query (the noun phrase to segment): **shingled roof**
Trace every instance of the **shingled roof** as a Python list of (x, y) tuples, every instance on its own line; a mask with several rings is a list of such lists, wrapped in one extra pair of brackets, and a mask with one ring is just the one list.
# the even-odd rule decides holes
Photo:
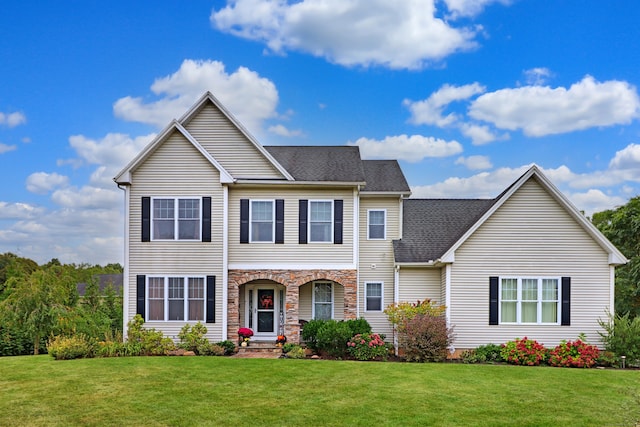
[(364, 183), (365, 177), (363, 163), (360, 157), (359, 148), (354, 146), (265, 146), (265, 148), (276, 160), (283, 167), (298, 181)]
[(405, 177), (397, 161), (395, 160), (363, 160), (363, 164), (366, 181), (366, 184), (362, 191), (365, 192), (397, 192), (410, 193), (410, 189)]
[(403, 239), (393, 241), (395, 261), (399, 263), (425, 263), (437, 260), (495, 203), (496, 199), (405, 199), (403, 207)]

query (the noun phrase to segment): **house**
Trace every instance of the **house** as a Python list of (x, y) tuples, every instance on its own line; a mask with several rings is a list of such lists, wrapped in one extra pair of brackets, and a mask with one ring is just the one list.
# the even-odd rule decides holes
[(181, 118), (172, 122), (113, 179), (125, 194), (124, 324), (140, 313), (147, 324), (174, 338), (186, 323), (205, 322), (210, 340), (236, 339), (238, 327), (252, 327), (256, 339), (274, 340), (279, 333), (298, 343), (301, 320), (366, 318), (376, 332), (394, 336), (383, 310), (392, 302), (431, 299), (447, 306), (446, 317), (455, 330), (456, 350), (528, 336), (551, 346), (584, 333), (591, 342), (600, 342), (598, 321), (613, 309), (614, 267), (628, 261), (568, 200), (534, 165), (494, 200), (410, 199), (410, 189), (396, 160), (362, 160), (357, 146), (264, 146), (254, 139), (211, 93), (207, 93)]
[[(115, 295), (119, 295), (122, 293), (123, 285), (123, 274), (97, 274), (92, 278), (97, 282), (99, 295), (104, 296), (108, 288), (112, 288)], [(76, 287), (78, 294), (81, 298), (85, 296), (88, 283), (78, 283)]]

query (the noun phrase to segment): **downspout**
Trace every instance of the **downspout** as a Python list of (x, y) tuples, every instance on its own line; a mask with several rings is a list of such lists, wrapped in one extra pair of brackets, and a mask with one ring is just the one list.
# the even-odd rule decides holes
[(222, 277), (222, 339), (223, 341), (227, 339), (228, 314), (228, 224), (228, 186), (224, 185), (223, 188), (223, 223), (222, 238), (223, 242)]
[(117, 187), (125, 192), (124, 217), (124, 255), (123, 259), (124, 264), (123, 269), (123, 340), (126, 340), (128, 332), (128, 325), (129, 319), (128, 319), (130, 283), (129, 272), (129, 224), (130, 220), (129, 215), (130, 189), (129, 185), (123, 186), (117, 182)]
[[(398, 304), (399, 300), (399, 276), (400, 266), (396, 265), (394, 269), (394, 304)], [(398, 343), (397, 328), (394, 324), (393, 329), (393, 341), (396, 357), (398, 354)]]
[(360, 185), (354, 191), (354, 203), (353, 214), (354, 218), (353, 235), (353, 262), (355, 266), (356, 270), (356, 318), (360, 318), (360, 281), (359, 258), (359, 213), (360, 209), (359, 202), (359, 191)]

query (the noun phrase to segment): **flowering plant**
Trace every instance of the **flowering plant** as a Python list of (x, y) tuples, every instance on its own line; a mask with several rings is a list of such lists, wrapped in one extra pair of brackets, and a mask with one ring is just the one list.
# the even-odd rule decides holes
[(287, 341), (287, 340), (286, 336), (282, 335), (278, 335), (276, 340), (276, 344), (282, 344), (282, 345), (286, 343)]
[(595, 365), (599, 357), (599, 351), (597, 347), (584, 342), (579, 339), (575, 341), (562, 342), (550, 352), (549, 364), (553, 366), (566, 367), (570, 367), (589, 368)]
[(253, 333), (252, 329), (243, 327), (238, 330), (238, 335), (245, 340), (247, 340), (251, 337), (252, 337), (254, 333)]
[(378, 334), (372, 333), (365, 333), (363, 334), (358, 334), (351, 338), (347, 343), (347, 350), (355, 359), (363, 361), (368, 360), (372, 360), (380, 356), (384, 361), (387, 358), (389, 351), (387, 346), (382, 337)]
[(545, 362), (548, 356), (548, 349), (536, 341), (524, 337), (523, 339), (517, 338), (502, 345), (501, 354), (502, 358), (507, 362), (512, 364), (519, 365), (537, 366)]

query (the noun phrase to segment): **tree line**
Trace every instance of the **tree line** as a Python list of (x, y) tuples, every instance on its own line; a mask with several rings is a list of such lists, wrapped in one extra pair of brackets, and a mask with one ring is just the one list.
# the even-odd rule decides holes
[[(98, 280), (100, 274), (122, 274), (123, 270), (121, 264), (109, 264), (105, 266), (84, 264), (63, 264), (55, 258), (43, 265), (38, 265), (35, 261), (9, 253), (0, 254), (0, 356), (31, 354), (38, 354), (46, 350), (47, 340), (55, 335), (67, 335), (82, 334), (99, 340), (108, 337), (122, 337), (122, 298), (121, 291), (109, 286), (101, 293)], [(78, 295), (78, 283), (86, 284), (84, 296)]]

